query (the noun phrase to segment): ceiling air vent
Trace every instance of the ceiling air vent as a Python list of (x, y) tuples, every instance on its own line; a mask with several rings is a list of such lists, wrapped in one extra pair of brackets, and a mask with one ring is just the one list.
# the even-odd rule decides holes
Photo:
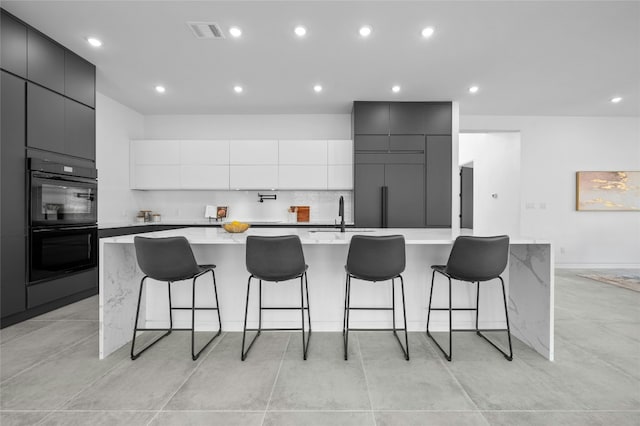
[(221, 29), (217, 23), (211, 22), (187, 22), (187, 24), (197, 39), (225, 39), (224, 35)]

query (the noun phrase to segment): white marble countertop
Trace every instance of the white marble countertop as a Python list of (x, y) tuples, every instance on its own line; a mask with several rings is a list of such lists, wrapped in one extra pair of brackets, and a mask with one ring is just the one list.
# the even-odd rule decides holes
[[(133, 244), (134, 236), (159, 237), (185, 236), (191, 244), (206, 244), (210, 245), (225, 244), (245, 244), (247, 235), (273, 236), (295, 234), (299, 236), (303, 244), (348, 244), (352, 236), (356, 234), (369, 235), (404, 235), (407, 245), (442, 244), (451, 244), (458, 235), (474, 235), (464, 230), (459, 234), (455, 234), (451, 229), (405, 228), (388, 228), (384, 229), (372, 228), (350, 228), (347, 232), (343, 233), (326, 228), (315, 229), (306, 227), (292, 228), (273, 227), (269, 228), (249, 228), (245, 233), (229, 233), (218, 227), (198, 227), (150, 232), (141, 234), (102, 238), (101, 243)], [(511, 236), (511, 244), (550, 244), (549, 241), (525, 237), (517, 237)]]
[[(200, 226), (204, 225), (219, 226), (224, 222), (217, 222), (214, 220), (209, 221), (208, 219), (193, 219), (189, 220), (164, 220), (160, 222), (138, 222), (134, 220), (123, 221), (103, 222), (98, 222), (98, 229), (104, 229), (119, 228), (139, 226), (167, 225), (170, 226)], [(300, 227), (335, 225), (333, 221), (292, 222), (275, 220), (271, 221), (257, 220), (241, 220), (241, 222), (249, 223), (253, 225), (270, 226), (281, 226), (285, 225), (292, 226), (302, 226)], [(353, 225), (352, 221), (351, 223), (345, 223), (348, 225)]]

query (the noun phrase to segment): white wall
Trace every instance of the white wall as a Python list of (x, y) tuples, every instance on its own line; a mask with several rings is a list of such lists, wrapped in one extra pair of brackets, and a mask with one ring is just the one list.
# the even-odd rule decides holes
[[(474, 233), (481, 235), (496, 235), (505, 234), (513, 236), (521, 235), (520, 224), (520, 166), (521, 162), (520, 153), (520, 133), (464, 133), (459, 136), (459, 164), (462, 165), (473, 162), (474, 173), (473, 223)], [(497, 194), (495, 199), (492, 194)]]
[(142, 138), (144, 121), (142, 115), (127, 107), (100, 93), (96, 93), (96, 164), (98, 171), (99, 186), (98, 197), (98, 223), (122, 221), (135, 216), (135, 212), (138, 210), (135, 195), (129, 188), (129, 139)]
[(466, 116), (462, 116), (460, 125), (461, 131), (521, 131), (521, 234), (550, 239), (554, 245), (556, 264), (560, 266), (601, 266), (605, 267), (626, 266), (640, 267), (640, 214), (636, 212), (595, 212), (575, 211), (575, 172), (590, 170), (640, 170), (640, 118), (576, 117)]

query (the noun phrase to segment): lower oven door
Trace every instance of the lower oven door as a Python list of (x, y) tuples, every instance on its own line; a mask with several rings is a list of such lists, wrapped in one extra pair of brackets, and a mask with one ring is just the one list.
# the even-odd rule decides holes
[(31, 242), (30, 247), (30, 258), (29, 283), (34, 284), (45, 280), (57, 278), (61, 276), (96, 267), (97, 263), (97, 226), (87, 227), (46, 228), (32, 229), (30, 233)]

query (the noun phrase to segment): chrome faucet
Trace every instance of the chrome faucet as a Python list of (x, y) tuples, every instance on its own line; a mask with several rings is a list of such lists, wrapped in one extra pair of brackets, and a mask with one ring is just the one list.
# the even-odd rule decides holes
[(345, 231), (344, 211), (344, 200), (343, 196), (340, 196), (339, 201), (339, 210), (338, 215), (339, 215), (341, 219), (340, 224), (340, 232), (344, 233)]

